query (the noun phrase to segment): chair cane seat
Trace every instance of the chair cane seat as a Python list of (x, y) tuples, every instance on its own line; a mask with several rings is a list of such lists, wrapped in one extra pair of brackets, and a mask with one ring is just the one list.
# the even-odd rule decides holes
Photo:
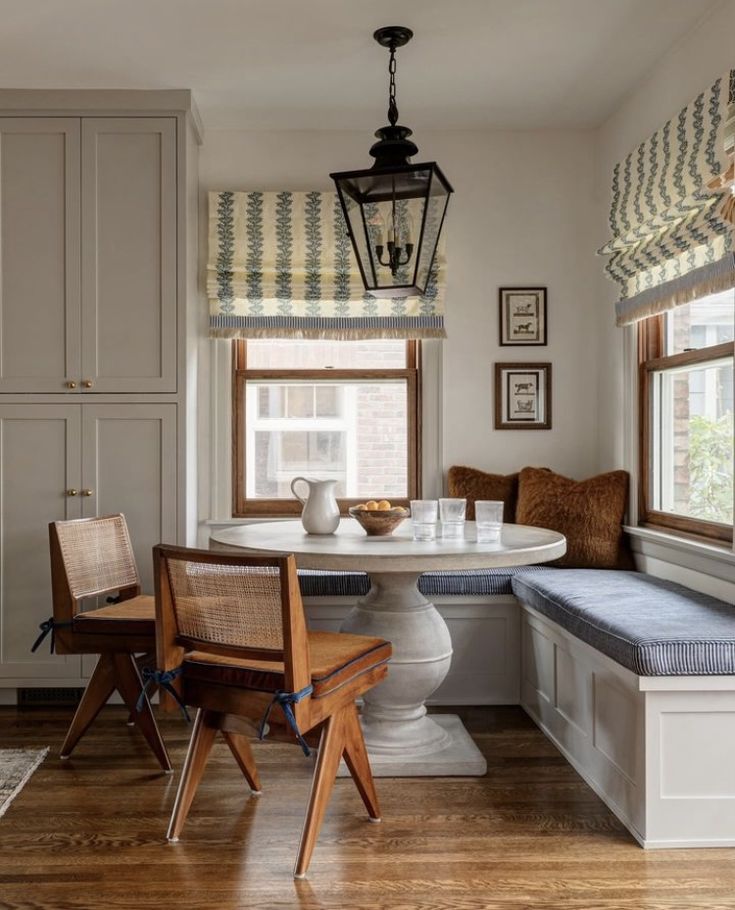
[(154, 596), (140, 595), (133, 598), (93, 610), (77, 614), (74, 618), (73, 632), (78, 633), (134, 635), (155, 635), (155, 605)]
[[(378, 638), (326, 631), (308, 631), (308, 640), (311, 665), (312, 698), (319, 698), (334, 692), (342, 686), (359, 676), (389, 661), (392, 649), (390, 643)], [(199, 651), (187, 653), (183, 663), (184, 677), (202, 682), (266, 692), (273, 692), (284, 688), (284, 663), (278, 661), (242, 660)]]

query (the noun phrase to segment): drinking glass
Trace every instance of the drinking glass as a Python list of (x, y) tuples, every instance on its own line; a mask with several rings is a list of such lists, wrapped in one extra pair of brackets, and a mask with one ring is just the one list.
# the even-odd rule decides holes
[(457, 540), (464, 538), (464, 530), (466, 507), (466, 499), (442, 498), (439, 501), (439, 509), (442, 528), (442, 536), (444, 539)]
[(438, 504), (436, 500), (414, 500), (410, 502), (411, 510), (411, 514), (413, 525), (413, 532), (414, 540), (419, 541), (432, 541), (436, 539), (436, 526), (438, 510)]
[(504, 503), (500, 501), (476, 501), (475, 506), (476, 530), (478, 543), (496, 543), (500, 542), (503, 519)]

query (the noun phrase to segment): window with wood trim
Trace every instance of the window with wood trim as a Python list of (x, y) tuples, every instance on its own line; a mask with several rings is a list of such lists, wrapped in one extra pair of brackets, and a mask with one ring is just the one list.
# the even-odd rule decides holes
[(727, 542), (733, 540), (733, 377), (735, 325), (735, 290), (705, 297), (639, 323), (640, 405), (640, 523), (671, 531)]
[(349, 506), (375, 497), (404, 505), (419, 495), (420, 369), (420, 342), (397, 340), (334, 341), (285, 339), (234, 341), (233, 412), (233, 515), (299, 515), (302, 506), (289, 490), (292, 478), (336, 479), (336, 494), (343, 513)]

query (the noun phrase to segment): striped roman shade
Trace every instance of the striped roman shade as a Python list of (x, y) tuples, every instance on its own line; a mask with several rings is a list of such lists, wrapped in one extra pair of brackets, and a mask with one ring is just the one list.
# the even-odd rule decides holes
[(420, 338), (445, 336), (443, 279), (444, 265), (443, 250), (439, 249), (426, 294), (422, 297), (382, 299), (366, 295), (336, 192), (232, 192), (209, 193), (209, 252), (207, 276), (211, 336), (220, 337), (368, 338)]
[(616, 305), (617, 325), (628, 324), (688, 302), (698, 297), (735, 286), (735, 259), (733, 237), (735, 219), (733, 157), (735, 146), (735, 70), (729, 71), (613, 168), (612, 201), (609, 218), (612, 237), (599, 253), (609, 256), (606, 272), (619, 286), (619, 300)]

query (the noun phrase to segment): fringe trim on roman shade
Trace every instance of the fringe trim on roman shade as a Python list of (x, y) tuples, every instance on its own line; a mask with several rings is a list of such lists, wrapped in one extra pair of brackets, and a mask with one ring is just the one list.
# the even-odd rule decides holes
[(608, 256), (607, 275), (619, 285), (620, 297), (616, 305), (617, 325), (626, 325), (686, 303), (698, 297), (735, 287), (735, 245), (733, 237), (735, 217), (733, 156), (735, 152), (735, 71), (731, 69), (614, 168), (609, 223), (613, 235), (599, 253)]
[(209, 193), (209, 252), (207, 278), (211, 336), (235, 338), (335, 338), (339, 339), (444, 337), (444, 257), (441, 242), (424, 297), (380, 299), (366, 294), (351, 245), (336, 192), (228, 192)]

